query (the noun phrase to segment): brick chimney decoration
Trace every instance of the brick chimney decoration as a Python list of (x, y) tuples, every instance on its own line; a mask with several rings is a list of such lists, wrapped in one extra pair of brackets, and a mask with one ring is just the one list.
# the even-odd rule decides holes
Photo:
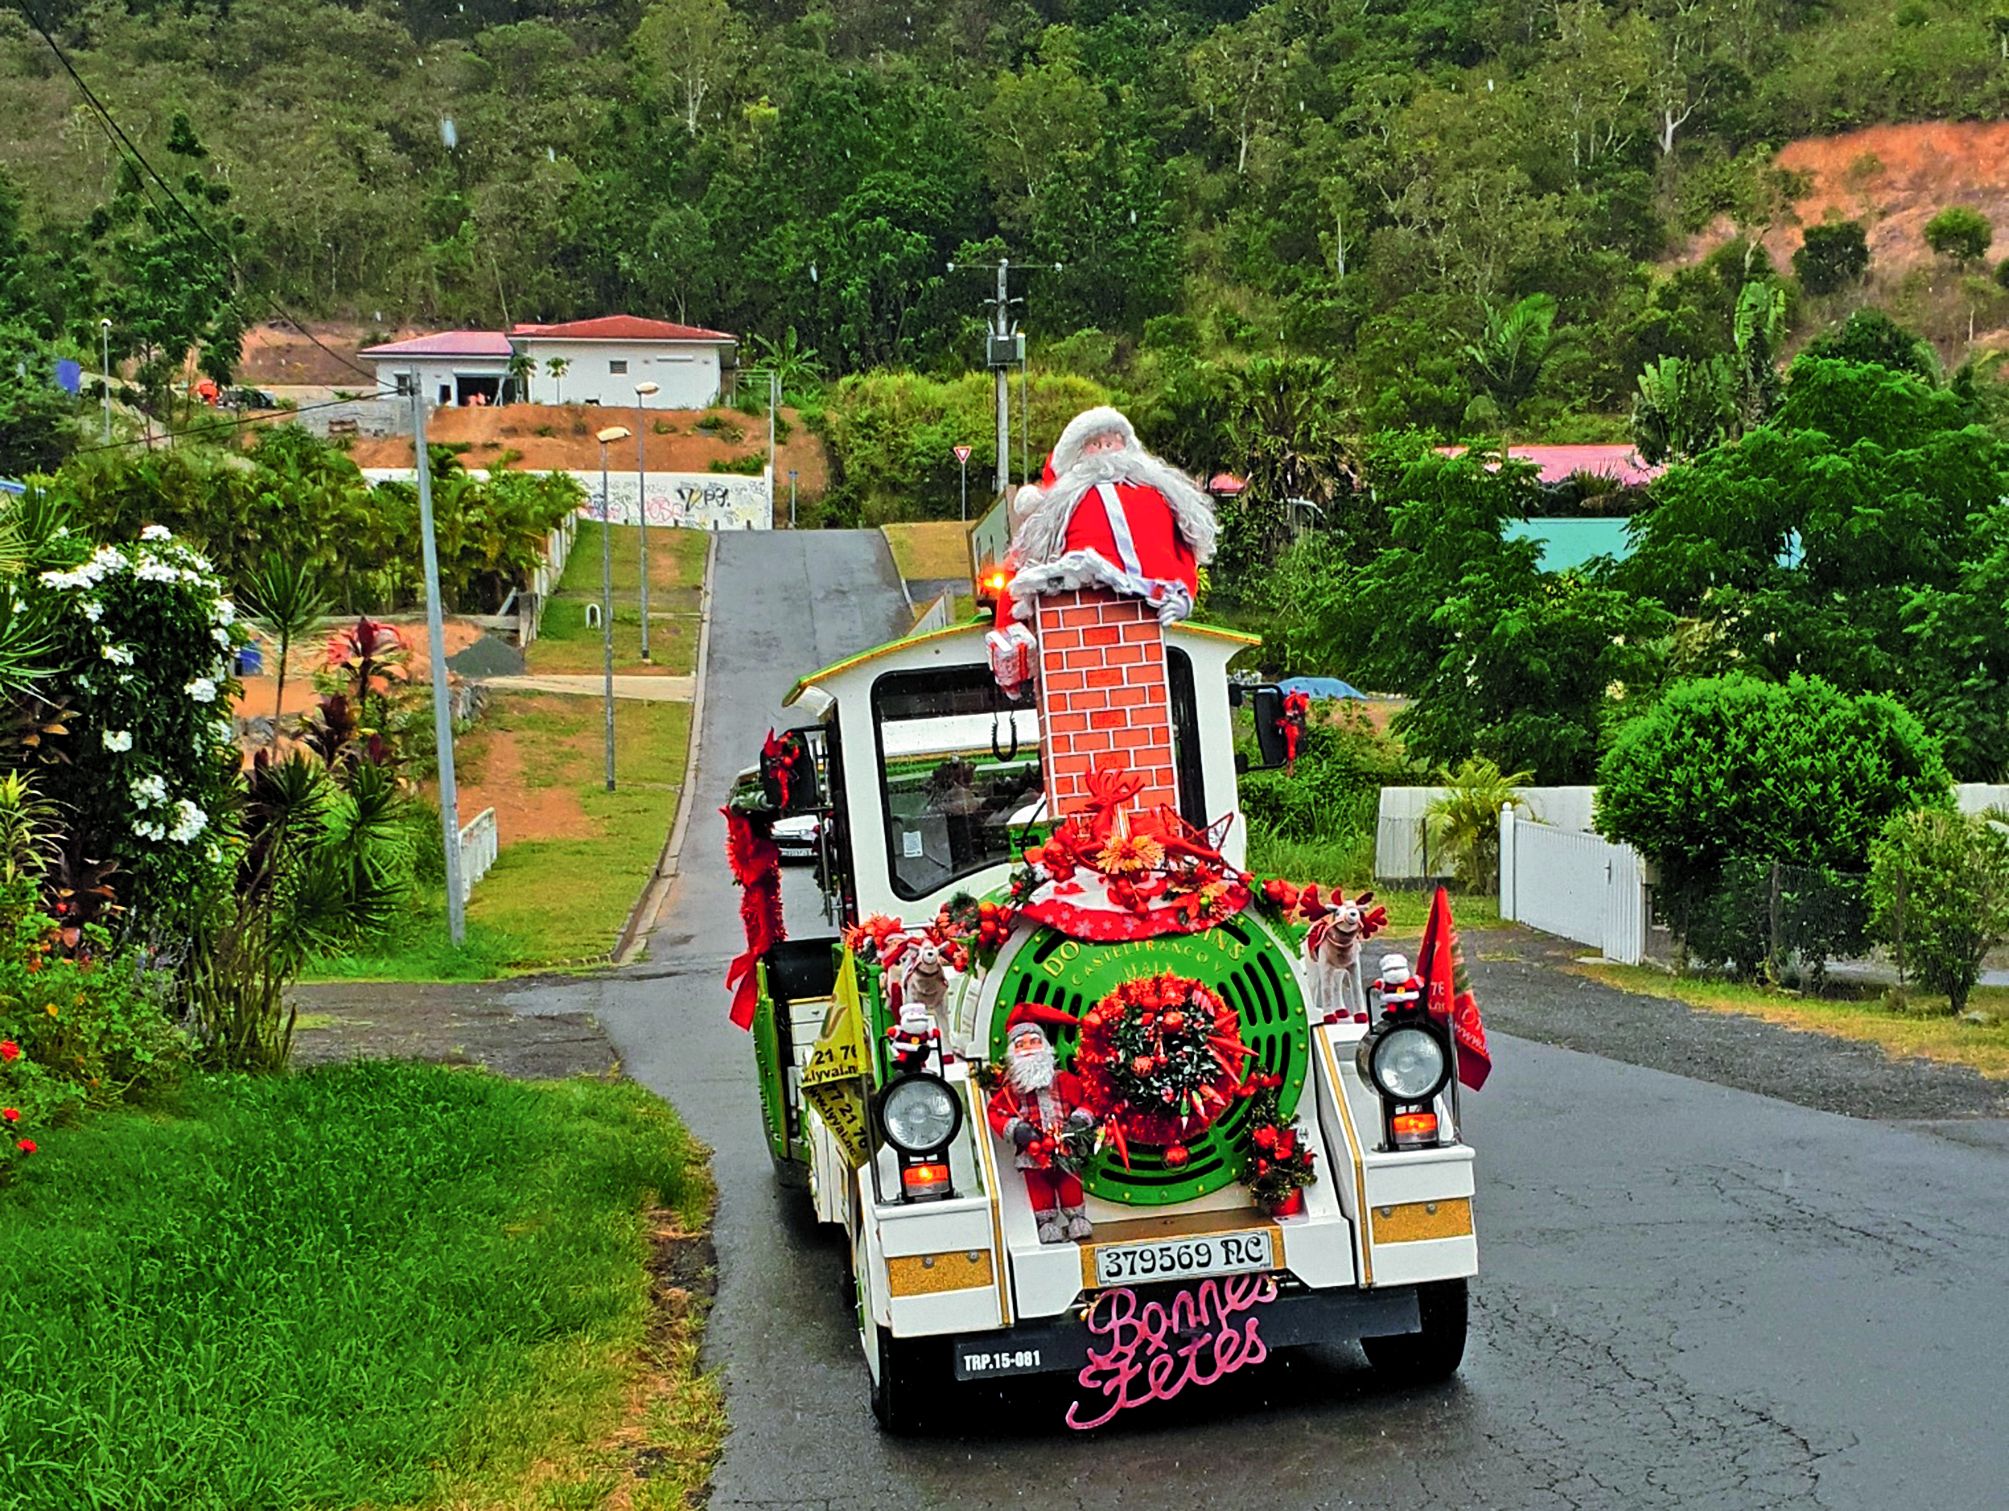
[(1149, 604), (1100, 586), (1043, 594), (1037, 601), (1038, 697), (1048, 813), (1059, 817), (1084, 807), (1089, 773), (1098, 766), (1114, 765), (1146, 779), (1134, 801), (1140, 811), (1177, 801), (1163, 627)]

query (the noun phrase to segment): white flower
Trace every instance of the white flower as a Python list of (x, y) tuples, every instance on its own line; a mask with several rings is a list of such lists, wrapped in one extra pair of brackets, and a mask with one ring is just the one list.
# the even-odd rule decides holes
[(172, 582), (178, 581), (183, 574), (171, 565), (155, 561), (147, 561), (137, 568), (134, 575), (139, 581)]
[(131, 795), (138, 806), (149, 807), (163, 804), (168, 800), (165, 778), (157, 774), (133, 779), (129, 787)]
[(215, 641), (222, 649), (229, 650), (233, 645), (233, 638), (228, 628), (218, 625), (213, 628), (212, 634)]
[(103, 605), (95, 600), (86, 599), (80, 608), (87, 620), (96, 624), (101, 619), (103, 611)]
[(82, 571), (90, 574), (94, 580), (109, 571), (127, 569), (130, 564), (125, 555), (114, 547), (101, 547)]
[(85, 575), (83, 569), (74, 572), (46, 571), (40, 574), (40, 580), (47, 586), (62, 589), (78, 589), (93, 585), (95, 579)]
[(101, 650), (102, 658), (118, 666), (130, 666), (134, 664), (135, 658), (133, 651), (128, 648), (107, 643)]
[(212, 618), (214, 623), (221, 626), (227, 626), (234, 623), (236, 616), (234, 605), (230, 600), (219, 598), (212, 611)]
[(101, 736), (103, 748), (110, 752), (119, 753), (130, 751), (133, 745), (133, 737), (129, 731), (116, 731), (107, 729), (103, 731)]
[(199, 678), (186, 685), (184, 692), (196, 702), (206, 704), (214, 701), (217, 694), (217, 683), (209, 678)]
[(176, 806), (177, 820), (168, 837), (181, 844), (189, 844), (206, 826), (206, 814), (198, 806), (186, 799), (181, 799)]
[(155, 541), (168, 540), (172, 538), (172, 532), (165, 526), (154, 524), (146, 527), (142, 530), (140, 538), (144, 541)]

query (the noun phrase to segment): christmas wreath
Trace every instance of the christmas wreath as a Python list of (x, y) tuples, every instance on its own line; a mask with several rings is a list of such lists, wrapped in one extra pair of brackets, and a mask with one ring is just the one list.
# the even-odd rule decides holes
[(1201, 982), (1165, 973), (1124, 983), (1083, 1015), (1073, 1069), (1082, 1081), (1089, 1105), (1098, 1113), (1126, 1164), (1129, 1143), (1162, 1147), (1165, 1163), (1176, 1168), (1187, 1161), (1186, 1139), (1208, 1127), (1240, 1090), (1243, 1065), (1252, 1052), (1242, 1043), (1238, 1015)]

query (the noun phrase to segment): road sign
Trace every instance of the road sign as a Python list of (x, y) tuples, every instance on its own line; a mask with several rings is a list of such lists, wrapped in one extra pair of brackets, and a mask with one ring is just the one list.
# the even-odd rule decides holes
[(972, 447), (968, 445), (957, 445), (952, 449), (956, 459), (960, 464), (966, 464), (972, 453)]

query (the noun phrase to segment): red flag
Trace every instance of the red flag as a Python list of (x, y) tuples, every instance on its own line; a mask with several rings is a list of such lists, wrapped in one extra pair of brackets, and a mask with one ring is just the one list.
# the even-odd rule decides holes
[(1458, 1073), (1461, 1083), (1474, 1091), (1481, 1088), (1490, 1072), (1491, 1061), (1480, 1013), (1469, 982), (1455, 930), (1448, 893), (1441, 885), (1434, 895), (1416, 966), (1426, 985), (1426, 1001), (1432, 1016), (1450, 1025), (1457, 1048)]

